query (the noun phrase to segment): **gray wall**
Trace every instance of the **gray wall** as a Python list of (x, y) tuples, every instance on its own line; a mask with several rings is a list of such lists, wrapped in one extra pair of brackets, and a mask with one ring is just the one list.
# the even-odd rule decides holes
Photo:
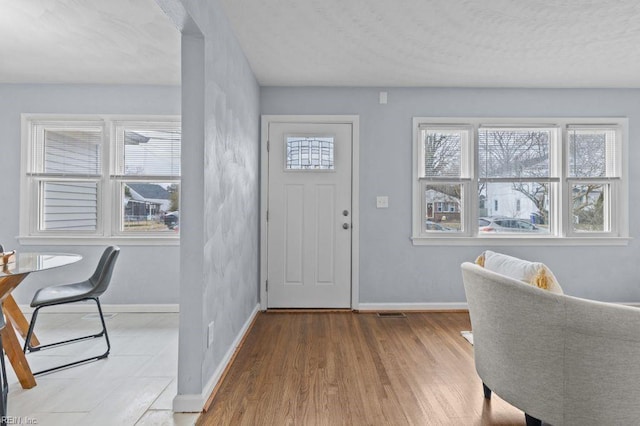
[[(640, 169), (634, 166), (640, 159), (640, 90), (560, 90), (381, 88), (294, 88), (262, 87), (261, 92), (261, 114), (359, 114), (360, 120), (360, 303), (433, 303), (465, 301), (459, 266), (462, 261), (473, 261), (482, 250), (491, 249), (548, 264), (568, 294), (600, 300), (635, 303), (640, 301), (640, 256), (638, 238), (640, 218), (636, 213), (640, 207)], [(414, 116), (454, 117), (459, 116), (539, 117), (552, 116), (623, 116), (629, 118), (630, 237), (635, 238), (625, 247), (549, 247), (447, 246), (413, 246), (411, 242), (412, 168), (412, 120)], [(376, 195), (389, 195), (389, 209), (375, 209)], [(388, 104), (380, 105), (377, 98), (381, 90), (388, 91)]]
[[(103, 246), (20, 246), (16, 238), (19, 233), (19, 195), (20, 179), (21, 113), (96, 114), (180, 114), (180, 87), (152, 86), (70, 85), (18, 85), (0, 84), (0, 142), (3, 148), (0, 157), (0, 174), (2, 178), (2, 195), (0, 199), (0, 240), (7, 249), (16, 249), (22, 251), (51, 251), (80, 253), (85, 257), (81, 262), (67, 267), (29, 276), (14, 293), (18, 303), (29, 303), (35, 290), (41, 286), (65, 282), (75, 279), (84, 279), (93, 271), (102, 251)], [(178, 259), (179, 246), (162, 247), (123, 246), (110, 288), (101, 299), (105, 304), (177, 304), (179, 293), (179, 265), (167, 265), (166, 259)]]
[[(196, 152), (182, 154), (193, 159), (188, 172), (183, 174), (183, 218), (190, 217), (194, 220), (182, 220), (181, 263), (184, 267), (181, 276), (181, 310), (178, 395), (200, 395), (216, 371), (258, 303), (259, 191), (259, 87), (217, 0), (203, 2), (182, 2), (202, 34), (183, 28), (182, 58), (183, 74), (183, 130), (189, 140), (200, 141)], [(207, 328), (214, 321), (214, 343), (207, 348)], [(168, 9), (175, 10), (175, 2)]]

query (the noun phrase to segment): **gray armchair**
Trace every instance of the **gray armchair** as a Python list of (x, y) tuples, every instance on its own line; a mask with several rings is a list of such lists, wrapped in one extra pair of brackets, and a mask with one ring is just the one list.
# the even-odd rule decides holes
[(477, 373), (484, 383), (485, 397), (489, 398), (492, 391), (527, 414), (527, 424), (538, 424), (542, 421), (558, 426), (567, 425), (640, 425), (640, 309), (619, 305), (581, 299), (540, 289), (524, 282), (470, 263), (462, 263), (462, 274), (474, 338), (474, 354)]

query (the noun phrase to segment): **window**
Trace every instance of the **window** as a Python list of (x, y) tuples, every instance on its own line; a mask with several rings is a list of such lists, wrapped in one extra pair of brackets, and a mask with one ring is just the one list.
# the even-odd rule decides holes
[(416, 244), (428, 243), (443, 238), (474, 238), (529, 239), (543, 242), (548, 240), (597, 241), (621, 239), (628, 237), (627, 180), (622, 160), (626, 149), (627, 119), (553, 118), (545, 119), (466, 118), (462, 119), (414, 118), (415, 151), (413, 195), (413, 239)]
[(53, 117), (38, 115), (24, 115), (23, 158), (24, 182), (22, 190), (21, 238), (77, 238), (94, 239), (120, 237), (133, 239), (166, 237), (176, 239), (179, 231), (180, 160), (181, 132), (179, 119), (175, 117)]
[(613, 198), (616, 191), (616, 184), (620, 177), (618, 161), (616, 154), (616, 133), (614, 129), (573, 126), (568, 128), (568, 190), (571, 195), (569, 199), (572, 219), (569, 224), (570, 233), (610, 232), (616, 227), (612, 217)]
[(334, 136), (323, 137), (293, 136), (286, 136), (286, 170), (334, 170)]
[[(549, 207), (550, 185), (554, 180), (551, 175), (550, 160), (550, 151), (554, 145), (556, 132), (554, 128), (522, 127), (505, 127), (495, 126), (485, 127), (481, 125), (477, 130), (477, 147), (479, 172), (478, 181), (478, 196), (494, 198), (494, 209), (489, 215), (493, 217), (521, 218), (528, 219), (527, 214), (541, 214), (545, 219), (546, 227), (540, 228), (544, 232), (549, 232), (549, 227), (552, 223), (548, 214)], [(522, 232), (526, 229), (521, 226), (509, 226), (493, 229), (508, 232)], [(521, 196), (525, 196), (528, 202), (525, 206), (526, 213), (522, 211)], [(480, 232), (484, 232), (484, 228), (479, 228)], [(533, 228), (529, 232), (536, 232)]]
[[(464, 212), (462, 205), (464, 192), (468, 191), (468, 165), (470, 161), (470, 147), (469, 128), (462, 126), (441, 126), (422, 129), (419, 147), (420, 152), (419, 159), (418, 173), (420, 197), (420, 228), (423, 233), (439, 232), (443, 230), (458, 233), (464, 232), (462, 216)], [(431, 215), (430, 206), (436, 205), (436, 211)], [(440, 223), (443, 227), (433, 227), (431, 222)]]

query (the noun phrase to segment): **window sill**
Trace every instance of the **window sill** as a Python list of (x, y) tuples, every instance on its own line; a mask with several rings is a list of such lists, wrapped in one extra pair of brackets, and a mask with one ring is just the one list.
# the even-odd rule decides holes
[(498, 237), (447, 237), (435, 236), (433, 237), (412, 237), (411, 239), (414, 246), (627, 246), (632, 238), (626, 237), (585, 237), (581, 238), (575, 237), (532, 237), (526, 238), (514, 236)]
[(21, 236), (17, 238), (20, 245), (62, 245), (73, 246), (112, 245), (114, 244), (124, 246), (180, 246), (180, 238), (175, 236), (167, 237), (121, 236), (106, 237), (88, 236), (85, 237), (81, 236), (56, 237), (50, 236)]

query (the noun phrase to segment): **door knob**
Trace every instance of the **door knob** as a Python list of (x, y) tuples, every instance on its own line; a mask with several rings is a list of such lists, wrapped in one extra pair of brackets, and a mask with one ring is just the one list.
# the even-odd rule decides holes
[(347, 223), (343, 223), (342, 227), (346, 230), (347, 229), (349, 229), (349, 224)]

